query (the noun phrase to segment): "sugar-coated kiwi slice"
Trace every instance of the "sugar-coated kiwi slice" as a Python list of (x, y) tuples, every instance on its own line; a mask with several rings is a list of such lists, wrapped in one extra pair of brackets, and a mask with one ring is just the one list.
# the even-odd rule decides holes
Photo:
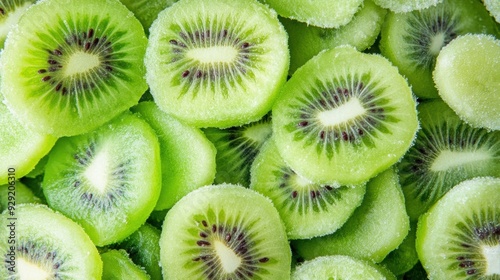
[(398, 248), (388, 254), (380, 264), (391, 271), (395, 275), (399, 276), (404, 274), (412, 269), (419, 261), (415, 246), (416, 234), (416, 223), (413, 223), (410, 230), (408, 234), (401, 244), (398, 247)]
[(479, 177), (463, 182), (453, 188), (426, 213), (419, 220), (417, 232), (416, 248), (421, 262), (431, 279), (500, 279), (500, 178), (488, 177)]
[(16, 207), (15, 212), (15, 220), (9, 219), (13, 217), (9, 211), (4, 211), (0, 216), (0, 254), (2, 261), (0, 268), (1, 279), (73, 279), (78, 280), (101, 279), (102, 263), (97, 249), (83, 229), (75, 222), (43, 205), (24, 204)]
[(32, 4), (36, 2), (36, 0), (5, 0), (0, 2), (0, 48), (3, 48), (4, 43), (9, 31), (18, 23), (19, 19), (24, 13)]
[(284, 225), (281, 221), (278, 213), (269, 199), (252, 190), (236, 185), (226, 184), (208, 186), (195, 190), (183, 198), (167, 213), (160, 239), (160, 256), (164, 279), (289, 279), (291, 267), (291, 251), (288, 242)]
[(8, 37), (2, 56), (1, 80), (1, 88), (8, 106), (23, 124), (41, 132), (58, 136), (68, 136), (85, 133), (103, 124), (135, 104), (147, 88), (143, 61), (147, 42), (142, 26), (129, 10), (117, 0), (102, 1), (98, 0), (72, 1), (69, 5), (67, 0), (45, 0), (39, 1), (26, 11)]
[(350, 22), (362, 3), (363, 3), (363, 0), (352, 0), (348, 1), (338, 0), (317, 0), (313, 1), (307, 0), (294, 0), (292, 5), (291, 1), (283, 0), (261, 0), (261, 2), (265, 3), (277, 11), (280, 16), (292, 19), (315, 26), (326, 28), (336, 28), (344, 25)]
[(250, 168), (261, 147), (272, 134), (271, 118), (269, 114), (258, 121), (245, 125), (223, 129), (215, 128), (208, 128), (203, 130), (209, 140), (213, 142), (217, 150), (216, 159), (216, 173), (214, 183), (218, 184), (225, 183), (239, 184), (246, 186), (250, 186)]
[(236, 126), (258, 120), (269, 111), (282, 85), (286, 80), (289, 63), (289, 56), (286, 32), (278, 20), (275, 12), (255, 0), (214, 0), (208, 1), (184, 0), (176, 3), (159, 14), (158, 18), (151, 27), (145, 63), (147, 68), (147, 80), (155, 101), (161, 109), (197, 127), (227, 127)]
[(162, 174), (162, 186), (160, 196), (154, 210), (159, 210), (171, 208), (179, 199), (191, 191), (202, 186), (208, 185), (212, 183), (214, 179), (216, 171), (216, 150), (214, 146), (207, 138), (200, 129), (193, 127), (182, 122), (160, 110), (154, 102), (150, 101), (146, 102), (142, 102), (131, 109), (150, 124), (157, 134), (160, 145), (160, 150)]
[(401, 244), (408, 233), (409, 229), (409, 218), (405, 211), (404, 198), (398, 180), (397, 172), (390, 168), (368, 182), (364, 199), (361, 205), (354, 212), (347, 222), (338, 230), (333, 234), (308, 240), (294, 240), (292, 244), (301, 256), (308, 260), (320, 256), (339, 254), (346, 255), (378, 262), (382, 261), (387, 255)]
[(493, 16), (498, 23), (500, 23), (500, 2), (496, 0), (483, 0), (483, 3), (492, 16)]
[(362, 53), (350, 46), (343, 46), (320, 53), (295, 72), (282, 89), (282, 93), (273, 107), (273, 132), (279, 152), (285, 161), (294, 171), (316, 183), (330, 183), (337, 182), (343, 185), (356, 185), (365, 182), (398, 161), (409, 148), (415, 136), (418, 126), (415, 101), (407, 82), (386, 59), (378, 55)]
[(500, 40), (491, 35), (475, 34), (467, 34), (459, 37), (452, 41), (442, 50), (438, 56), (433, 76), (440, 97), (456, 112), (459, 117), (473, 126), (496, 130), (500, 130), (500, 88)]
[(443, 0), (373, 0), (376, 4), (382, 7), (390, 10), (397, 13), (401, 13), (408, 12), (416, 10), (421, 10), (426, 8), (431, 7), (443, 2)]
[(140, 21), (144, 28), (146, 34), (149, 34), (149, 29), (153, 22), (157, 17), (159, 13), (179, 0), (120, 0), (127, 8), (133, 12), (136, 18)]
[(102, 280), (122, 280), (126, 279), (143, 280), (148, 280), (152, 278), (147, 274), (145, 270), (140, 267), (133, 262), (125, 250), (109, 250), (101, 254), (101, 258), (103, 263), (103, 269)]
[(338, 28), (322, 28), (310, 25), (309, 24), (285, 18), (279, 18), (284, 26), (289, 36), (290, 58), (290, 67), (289, 72), (292, 73), (311, 58), (316, 55), (322, 50), (327, 49), (346, 44), (353, 46), (359, 51), (363, 51), (373, 45), (381, 29), (387, 11), (384, 9), (374, 4), (372, 0), (365, 0), (350, 22)]
[(50, 150), (54, 145), (58, 138), (51, 136), (46, 133), (40, 133), (24, 126), (8, 109), (1, 101), (0, 103), (0, 141), (1, 145), (0, 152), (0, 185), (7, 184), (10, 176), (12, 178), (20, 178), (28, 174), (37, 164)]
[(294, 172), (284, 161), (281, 157), (272, 137), (263, 147), (253, 163), (251, 171), (251, 182), (250, 187), (268, 197), (272, 200), (286, 226), (288, 239), (303, 239), (330, 234), (342, 226), (362, 202), (366, 189), (364, 184), (357, 186), (343, 186), (332, 184), (316, 184)]
[(146, 220), (157, 202), (161, 187), (161, 173), (159, 144), (154, 131), (145, 121), (127, 112), (114, 119), (110, 122), (89, 133), (71, 137), (62, 138), (58, 141), (49, 155), (43, 182), (43, 190), (49, 206), (78, 222), (85, 230), (97, 246), (103, 246), (120, 241), (138, 229)]
[(398, 165), (400, 180), (405, 197), (407, 212), (412, 220), (417, 220), (419, 216), (428, 210), (438, 199), (459, 182), (479, 176), (500, 176), (500, 131), (487, 131), (486, 129), (474, 128), (464, 122), (440, 99), (418, 104), (417, 108), (419, 113), (421, 128), (417, 134), (416, 141)]
[(35, 204), (42, 203), (41, 199), (34, 194), (32, 190), (23, 183), (19, 181), (13, 181), (8, 184), (0, 186), (0, 214), (4, 210), (9, 208), (14, 209), (17, 205), (30, 203)]
[(415, 94), (422, 98), (437, 98), (438, 94), (432, 78), (432, 73), (434, 69), (437, 57), (441, 49), (457, 36), (468, 33), (495, 33), (495, 24), (482, 4), (476, 0), (445, 0), (437, 6), (405, 13), (388, 13), (381, 32), (381, 53), (394, 63), (409, 81)]

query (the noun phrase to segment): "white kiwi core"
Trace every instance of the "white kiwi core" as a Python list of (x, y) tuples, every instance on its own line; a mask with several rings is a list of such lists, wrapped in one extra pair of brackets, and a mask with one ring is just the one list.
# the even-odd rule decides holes
[(86, 169), (84, 173), (85, 177), (98, 192), (103, 193), (106, 191), (106, 187), (109, 181), (109, 174), (111, 173), (109, 169), (109, 163), (110, 161), (108, 153), (104, 150), (98, 152), (90, 164)]
[(362, 105), (358, 98), (350, 98), (347, 102), (336, 108), (321, 112), (318, 113), (317, 116), (321, 124), (328, 127), (336, 126), (344, 123), (366, 113), (366, 109)]
[(67, 77), (77, 74), (84, 73), (100, 65), (100, 60), (97, 55), (81, 51), (77, 51), (70, 56), (64, 69), (64, 75)]
[(485, 151), (464, 152), (445, 150), (443, 150), (433, 162), (430, 168), (433, 172), (444, 171), (449, 170), (449, 169), (464, 165), (469, 164), (480, 161), (489, 160), (491, 156)]
[(305, 189), (309, 187), (313, 182), (299, 175), (295, 175), (294, 178), (295, 187), (296, 186)]
[(237, 256), (233, 250), (227, 247), (224, 243), (219, 241), (215, 241), (214, 243), (214, 247), (217, 255), (221, 263), (222, 267), (226, 273), (231, 273), (235, 271), (240, 265), (242, 260), (241, 259), (241, 258)]
[(244, 136), (256, 142), (261, 142), (268, 138), (269, 136), (272, 132), (271, 124), (270, 123), (266, 123), (264, 124), (260, 124), (248, 127), (244, 132)]
[(187, 57), (197, 61), (201, 63), (230, 63), (235, 61), (238, 54), (238, 52), (234, 47), (230, 46), (211, 46), (213, 47), (199, 48), (195, 48), (191, 49), (186, 53)]
[(18, 263), (18, 269), (17, 269), (19, 277), (20, 280), (45, 280), (50, 278), (50, 274), (46, 271), (35, 264), (28, 261), (23, 258), (19, 258)]
[(485, 258), (487, 264), (485, 276), (492, 275), (500, 275), (500, 245), (492, 246), (483, 245), (482, 247), (483, 255)]
[(429, 48), (429, 51), (432, 55), (437, 56), (444, 45), (445, 43), (445, 33), (441, 32), (439, 33), (438, 33), (433, 36), (432, 37)]

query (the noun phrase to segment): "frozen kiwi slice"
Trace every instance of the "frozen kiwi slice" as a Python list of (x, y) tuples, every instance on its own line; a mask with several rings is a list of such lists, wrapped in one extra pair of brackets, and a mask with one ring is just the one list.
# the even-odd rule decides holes
[(417, 134), (416, 141), (398, 165), (401, 185), (405, 196), (406, 206), (409, 215), (412, 220), (416, 220), (419, 216), (428, 210), (438, 199), (459, 182), (479, 176), (498, 176), (500, 172), (500, 131), (493, 131), (489, 132), (485, 129), (474, 128), (463, 122), (440, 98), (432, 101), (419, 104), (417, 108), (421, 122), (421, 128)]
[(199, 129), (186, 124), (167, 114), (159, 109), (154, 102), (142, 102), (138, 105), (132, 108), (132, 111), (138, 113), (139, 116), (148, 122), (155, 131), (158, 137), (160, 145), (160, 150), (162, 174), (162, 184), (160, 196), (154, 210), (159, 210), (171, 208), (179, 199), (191, 191), (202, 186), (211, 184), (214, 179), (216, 171), (216, 150), (213, 145)]
[(292, 19), (315, 26), (326, 28), (336, 28), (344, 25), (350, 22), (362, 3), (363, 3), (363, 0), (352, 0), (348, 1), (338, 0), (317, 0), (313, 1), (307, 0), (294, 0), (293, 4), (287, 0), (261, 0), (261, 2), (265, 3), (275, 9), (280, 16)]
[(72, 1), (70, 5), (67, 0), (47, 0), (38, 2), (27, 10), (6, 41), (2, 57), (1, 88), (8, 106), (23, 124), (41, 132), (58, 136), (68, 136), (85, 133), (103, 124), (135, 104), (147, 88), (144, 77), (145, 69), (143, 62), (147, 40), (141, 25), (131, 12), (117, 0), (102, 1), (98, 0)]
[(103, 269), (102, 280), (122, 280), (126, 279), (143, 280), (147, 280), (151, 279), (149, 275), (140, 267), (135, 264), (129, 257), (125, 250), (110, 250), (106, 252), (101, 254), (101, 258), (103, 263)]
[(364, 184), (357, 186), (343, 186), (332, 184), (316, 184), (294, 172), (282, 159), (272, 137), (263, 147), (254, 162), (251, 171), (251, 188), (270, 198), (277, 209), (286, 227), (289, 239), (303, 239), (330, 234), (342, 226), (361, 203), (366, 189)]
[(84, 230), (75, 222), (43, 205), (24, 204), (15, 208), (15, 221), (7, 210), (0, 215), (0, 256), (2, 256), (2, 264), (0, 268), (1, 279), (73, 279), (77, 280), (100, 279), (102, 271), (102, 262), (96, 248)]
[(58, 139), (45, 133), (40, 133), (24, 126), (8, 109), (1, 101), (0, 103), (0, 141), (1, 145), (0, 154), (0, 185), (7, 184), (9, 177), (21, 178), (34, 169), (37, 164), (50, 150)]
[(0, 2), (0, 48), (3, 48), (4, 43), (9, 31), (18, 23), (19, 19), (23, 14), (32, 4), (36, 2), (36, 0), (5, 0)]
[(252, 190), (236, 185), (226, 184), (208, 186), (195, 190), (183, 198), (167, 213), (160, 239), (160, 256), (164, 279), (289, 279), (291, 267), (291, 251), (288, 242), (285, 229), (276, 210), (270, 200)]
[(431, 7), (443, 2), (443, 0), (373, 0), (376, 4), (382, 7), (390, 10), (397, 13), (401, 13), (408, 12), (416, 10), (421, 10), (426, 8)]
[(393, 62), (408, 79), (415, 94), (422, 98), (437, 98), (438, 94), (432, 78), (432, 72), (435, 66), (437, 56), (442, 48), (459, 35), (469, 33), (495, 33), (495, 24), (482, 4), (476, 0), (444, 0), (441, 4), (425, 9), (404, 13), (388, 13), (381, 32), (381, 50), (383, 55)]
[(43, 190), (49, 206), (78, 222), (85, 230), (97, 246), (103, 246), (120, 241), (138, 229), (146, 220), (157, 202), (161, 186), (161, 173), (159, 144), (155, 133), (145, 121), (129, 113), (124, 113), (109, 123), (89, 133), (60, 139), (50, 153), (43, 181)]
[(279, 91), (287, 76), (289, 60), (286, 32), (279, 22), (275, 13), (266, 6), (254, 0), (213, 0), (208, 2), (195, 0), (184, 0), (176, 3), (159, 14), (158, 18), (151, 27), (145, 63), (147, 68), (147, 80), (155, 101), (161, 109), (197, 127), (227, 127), (236, 126), (258, 120), (269, 111)]
[(500, 78), (500, 40), (490, 35), (471, 34), (467, 34), (457, 38), (448, 44), (439, 54), (433, 76), (440, 96), (458, 115), (462, 119), (475, 127), (481, 127), (494, 130), (500, 130)]
[(479, 177), (463, 182), (453, 188), (426, 213), (420, 218), (417, 230), (416, 248), (421, 262), (431, 279), (500, 279), (500, 178), (488, 177)]
[(356, 280), (360, 279), (371, 280), (395, 280), (396, 277), (380, 270), (376, 265), (367, 261), (354, 258), (349, 256), (338, 255), (319, 257), (305, 262), (301, 265), (292, 273), (291, 280), (308, 280), (312, 279), (317, 280)]
[(416, 234), (416, 223), (413, 223), (410, 230), (408, 234), (401, 244), (394, 251), (390, 252), (384, 260), (380, 264), (391, 271), (394, 274), (398, 276), (404, 274), (412, 269), (419, 261), (415, 246)]
[(216, 174), (214, 182), (217, 184), (226, 183), (240, 184), (246, 186), (250, 186), (250, 168), (255, 157), (258, 153), (261, 147), (272, 134), (271, 119), (269, 114), (258, 121), (245, 125), (223, 129), (213, 128), (204, 129), (204, 132), (209, 140), (213, 142), (217, 150), (216, 159)]
[(136, 18), (140, 21), (144, 28), (146, 34), (149, 34), (149, 29), (153, 22), (157, 17), (159, 13), (179, 0), (120, 0), (127, 8), (133, 12)]
[(351, 21), (347, 24), (338, 28), (322, 28), (306, 24), (298, 21), (285, 18), (280, 19), (284, 26), (289, 36), (290, 58), (290, 68), (289, 72), (292, 73), (311, 58), (316, 55), (322, 50), (346, 44), (354, 46), (357, 50), (362, 51), (373, 45), (381, 29), (386, 14), (386, 10), (374, 4), (372, 0), (365, 0), (362, 5), (360, 10), (355, 14)]
[(316, 183), (327, 183), (337, 182), (343, 185), (356, 185), (365, 182), (398, 161), (409, 148), (415, 136), (418, 126), (415, 101), (407, 82), (386, 59), (378, 55), (362, 53), (350, 46), (343, 46), (320, 53), (295, 72), (282, 89), (282, 93), (273, 107), (273, 132), (279, 152), (285, 161), (294, 171)]
[(3, 210), (11, 208), (15, 210), (16, 205), (31, 203), (33, 204), (37, 203), (41, 203), (41, 199), (36, 196), (31, 189), (26, 186), (26, 185), (19, 181), (12, 181), (6, 185), (0, 186), (0, 214)]
[(354, 212), (347, 222), (338, 230), (334, 233), (326, 236), (313, 238), (309, 240), (298, 240), (291, 244), (297, 249), (299, 254), (308, 260), (320, 256), (339, 254), (348, 255), (377, 262), (382, 261), (387, 255), (401, 244), (408, 233), (409, 229), (409, 219), (405, 210), (404, 199), (396, 172), (391, 168), (380, 174), (368, 182), (364, 199), (361, 205)]

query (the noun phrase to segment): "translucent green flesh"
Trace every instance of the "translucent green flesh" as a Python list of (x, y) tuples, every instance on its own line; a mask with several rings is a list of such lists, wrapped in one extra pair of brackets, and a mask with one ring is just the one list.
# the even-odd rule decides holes
[(9, 31), (15, 26), (26, 9), (30, 7), (36, 0), (8, 0), (0, 2), (0, 11), (2, 11), (0, 15), (0, 48), (3, 48), (4, 43)]
[(103, 272), (102, 279), (111, 280), (129, 279), (146, 280), (151, 279), (149, 275), (145, 271), (135, 264), (134, 264), (125, 251), (111, 250), (101, 254), (101, 258), (103, 262)]

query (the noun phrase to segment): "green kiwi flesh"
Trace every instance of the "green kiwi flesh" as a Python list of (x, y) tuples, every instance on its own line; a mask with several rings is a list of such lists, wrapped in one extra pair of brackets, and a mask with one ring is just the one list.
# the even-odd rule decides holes
[(384, 8), (391, 10), (392, 12), (399, 13), (412, 12), (410, 11), (420, 10), (431, 7), (443, 2), (443, 0), (373, 0), (376, 4)]
[(216, 172), (216, 150), (214, 146), (206, 137), (200, 129), (193, 127), (182, 122), (160, 110), (154, 102), (142, 102), (131, 109), (134, 112), (140, 117), (147, 121), (156, 132), (160, 145), (160, 150), (162, 174), (162, 184), (160, 196), (154, 210), (169, 209), (182, 197), (191, 191), (202, 186), (211, 184), (214, 180)]
[(183, 198), (168, 212), (164, 222), (160, 240), (160, 256), (164, 279), (289, 279), (291, 266), (291, 253), (286, 234), (285, 228), (281, 221), (278, 213), (269, 199), (252, 190), (236, 185), (223, 184), (203, 187), (192, 192)]
[(292, 245), (302, 257), (308, 260), (321, 256), (340, 254), (347, 255), (380, 263), (388, 254), (399, 246), (407, 235), (409, 230), (409, 219), (404, 207), (404, 198), (398, 180), (397, 173), (391, 168), (371, 180), (367, 183), (365, 196), (363, 202), (341, 228), (332, 234), (307, 240), (293, 240)]
[(151, 127), (144, 121), (128, 112), (123, 114), (96, 130), (89, 133), (60, 139), (50, 153), (43, 181), (43, 190), (49, 206), (80, 223), (96, 245), (103, 246), (120, 241), (138, 229), (146, 220), (157, 202), (161, 187), (161, 168), (159, 146), (157, 137)]
[(483, 0), (483, 4), (484, 4), (486, 8), (495, 19), (497, 23), (500, 23), (500, 2), (499, 2), (495, 0)]
[(380, 264), (391, 271), (395, 275), (399, 276), (404, 274), (412, 269), (419, 261), (415, 246), (416, 234), (416, 223), (412, 223), (411, 228), (408, 234), (401, 244), (393, 251), (389, 253), (386, 257)]
[(341, 46), (321, 53), (310, 60), (295, 72), (282, 89), (282, 93), (273, 107), (273, 132), (279, 152), (287, 164), (297, 173), (317, 183), (330, 183), (337, 182), (342, 185), (357, 185), (365, 182), (398, 161), (406, 152), (414, 139), (418, 126), (415, 101), (407, 82), (386, 59), (378, 55), (361, 53), (350, 46)]
[(134, 263), (129, 257), (126, 251), (122, 250), (110, 250), (106, 252), (101, 254), (101, 258), (103, 262), (103, 269), (102, 280), (122, 280), (126, 279), (143, 280), (147, 280), (151, 279), (149, 275), (141, 268)]
[(47, 0), (38, 2), (26, 11), (6, 40), (2, 58), (1, 77), (1, 89), (7, 104), (19, 121), (35, 130), (56, 136), (69, 136), (85, 133), (103, 124), (135, 104), (147, 88), (143, 60), (146, 48), (147, 40), (141, 25), (133, 16), (131, 12), (117, 0), (102, 1), (98, 0), (72, 1), (70, 6), (66, 0)]
[(425, 212), (440, 198), (454, 186), (462, 181), (479, 176), (498, 176), (500, 172), (500, 131), (490, 131), (479, 128), (474, 128), (461, 120), (442, 100), (438, 99), (422, 103), (417, 106), (421, 123), (421, 128), (418, 133), (414, 144), (398, 164), (400, 180), (405, 197), (407, 212), (412, 220), (417, 220), (419, 216)]
[(269, 111), (287, 75), (289, 63), (289, 56), (286, 32), (278, 20), (275, 12), (254, 0), (215, 0), (208, 2), (193, 0), (184, 0), (176, 3), (159, 14), (158, 18), (151, 27), (145, 63), (147, 70), (146, 78), (155, 101), (161, 109), (188, 123), (198, 127), (217, 127), (222, 128), (237, 126), (259, 120)]
[(420, 261), (431, 279), (500, 279), (500, 178), (488, 177), (478, 177), (462, 182), (456, 186), (446, 194), (426, 213), (419, 220), (417, 231), (416, 247)]
[[(73, 221), (59, 213), (55, 212), (44, 205), (24, 204), (16, 207), (14, 216), (17, 220), (12, 220), (13, 216), (9, 215), (10, 211), (4, 211), (0, 216), (0, 236), (5, 237), (0, 239), (0, 254), (2, 261), (0, 272), (2, 279), (70, 279), (80, 280), (100, 279), (102, 271), (102, 262), (95, 246), (81, 227)], [(7, 238), (13, 236), (15, 238)]]
[(289, 239), (305, 239), (333, 233), (343, 225), (361, 203), (366, 189), (365, 184), (354, 186), (343, 186), (331, 184), (316, 184), (307, 179), (302, 177), (289, 168), (280, 156), (272, 137), (262, 148), (252, 166), (250, 188), (259, 192), (271, 199), (278, 211), (286, 227)]
[(3, 48), (5, 40), (7, 36), (9, 31), (18, 23), (19, 19), (23, 14), (32, 4), (36, 2), (36, 0), (5, 0), (0, 2), (0, 48)]
[(42, 203), (41, 199), (36, 196), (31, 189), (26, 186), (26, 185), (19, 181), (13, 181), (12, 183), (5, 185), (0, 186), (0, 214), (4, 210), (9, 208), (9, 206), (14, 206), (13, 208), (15, 209), (15, 205), (26, 204), (30, 203), (33, 204), (37, 204)]

